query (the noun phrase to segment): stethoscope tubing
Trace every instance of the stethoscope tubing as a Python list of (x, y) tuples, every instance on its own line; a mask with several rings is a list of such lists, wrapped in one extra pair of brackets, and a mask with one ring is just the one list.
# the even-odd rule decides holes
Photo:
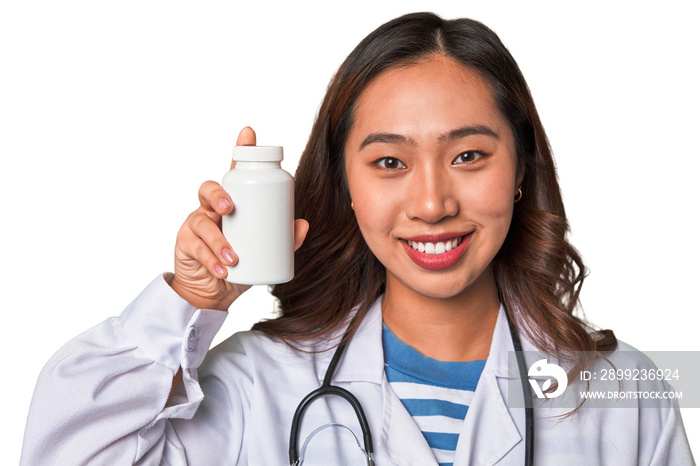
[(368, 459), (368, 466), (373, 466), (373, 443), (371, 433), (367, 419), (363, 409), (359, 401), (354, 395), (347, 390), (337, 386), (332, 385), (332, 377), (339, 362), (350, 339), (349, 334), (353, 327), (352, 323), (334, 353), (323, 380), (321, 387), (311, 392), (300, 402), (294, 414), (290, 431), (289, 453), (290, 465), (298, 465), (300, 458), (298, 447), (299, 431), (303, 414), (310, 404), (318, 398), (329, 395), (341, 397), (350, 403), (355, 412), (361, 427), (363, 437), (364, 449)]
[(513, 343), (523, 393), (525, 410), (525, 428), (526, 432), (525, 455), (524, 462), (525, 466), (532, 466), (534, 463), (534, 435), (535, 437), (533, 397), (528, 377), (521, 341), (513, 323), (507, 313), (506, 314), (508, 323)]
[(302, 401), (295, 412), (292, 423), (292, 428), (290, 434), (290, 439), (289, 456), (291, 465), (298, 464), (299, 457), (298, 448), (298, 442), (299, 436), (298, 432), (303, 414), (307, 407), (316, 399), (323, 396), (330, 395), (339, 396), (349, 402), (353, 408), (359, 421), (363, 436), (364, 449), (370, 458), (373, 453), (373, 444), (370, 429), (366, 417), (358, 399), (344, 388), (331, 385), (322, 385), (321, 387), (308, 394)]
[[(362, 431), (365, 450), (368, 458), (368, 465), (373, 466), (373, 445), (371, 433), (363, 408), (355, 396), (347, 390), (337, 386), (332, 385), (331, 381), (337, 365), (348, 343), (351, 325), (343, 339), (336, 349), (325, 375), (321, 387), (311, 392), (300, 402), (294, 414), (290, 431), (289, 454), (290, 465), (295, 466), (299, 464), (300, 458), (298, 449), (299, 431), (301, 420), (305, 411), (312, 402), (318, 398), (329, 395), (341, 397), (350, 403), (356, 414)], [(525, 407), (525, 419), (526, 437), (524, 465), (529, 466), (534, 465), (534, 411), (531, 388), (529, 382), (521, 342), (516, 330), (507, 312), (506, 315), (515, 352), (524, 399)]]

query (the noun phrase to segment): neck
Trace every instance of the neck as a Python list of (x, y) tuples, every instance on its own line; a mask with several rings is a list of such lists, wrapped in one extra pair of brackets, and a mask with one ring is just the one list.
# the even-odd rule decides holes
[(487, 358), (500, 307), (497, 289), (490, 267), (479, 279), (465, 290), (457, 295), (446, 298), (425, 296), (407, 287), (391, 275), (387, 275), (386, 289), (382, 304), (384, 322), (400, 340), (409, 345), (424, 355), (440, 361), (469, 361)]

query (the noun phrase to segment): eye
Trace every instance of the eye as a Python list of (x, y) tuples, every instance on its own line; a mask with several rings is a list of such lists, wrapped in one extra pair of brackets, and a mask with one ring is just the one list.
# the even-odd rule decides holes
[(406, 168), (406, 165), (398, 159), (393, 157), (383, 157), (376, 160), (376, 161), (373, 163), (381, 168), (389, 170), (400, 169)]
[(479, 151), (467, 151), (458, 155), (452, 162), (452, 164), (471, 163), (485, 156), (486, 155)]

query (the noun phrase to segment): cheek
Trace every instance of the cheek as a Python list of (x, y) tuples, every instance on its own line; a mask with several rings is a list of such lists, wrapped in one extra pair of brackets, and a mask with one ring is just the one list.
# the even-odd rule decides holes
[(466, 195), (473, 199), (470, 203), (473, 207), (473, 211), (481, 219), (485, 222), (491, 223), (493, 227), (505, 228), (509, 227), (513, 212), (514, 201), (513, 188), (513, 181), (508, 177), (495, 177), (483, 180), (478, 189), (471, 189)]
[(360, 229), (368, 243), (370, 243), (369, 234), (389, 230), (401, 203), (401, 197), (392, 184), (378, 180), (373, 168), (366, 167), (354, 159), (350, 159), (346, 165), (346, 170), (349, 190), (353, 204), (353, 209)]
[(395, 194), (375, 189), (366, 186), (365, 189), (360, 189), (353, 193), (354, 212), (359, 226), (368, 243), (371, 241), (370, 235), (382, 232), (386, 233), (390, 231), (401, 206)]
[(354, 213), (361, 233), (367, 245), (374, 256), (384, 263), (394, 254), (396, 245), (394, 235), (396, 226), (400, 221), (403, 209), (402, 195), (395, 189), (389, 190), (383, 185), (365, 181), (351, 186), (351, 193), (353, 197)]

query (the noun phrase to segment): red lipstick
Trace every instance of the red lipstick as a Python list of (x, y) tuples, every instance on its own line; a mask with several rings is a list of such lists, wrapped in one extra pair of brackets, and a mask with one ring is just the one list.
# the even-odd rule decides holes
[[(455, 265), (464, 255), (470, 243), (473, 233), (462, 235), (451, 233), (436, 235), (428, 235), (406, 238), (402, 242), (409, 257), (419, 266), (428, 270), (445, 270)], [(430, 254), (425, 252), (421, 252), (413, 248), (407, 241), (430, 243), (444, 242), (444, 241), (461, 237), (461, 243), (455, 248), (441, 254)]]

